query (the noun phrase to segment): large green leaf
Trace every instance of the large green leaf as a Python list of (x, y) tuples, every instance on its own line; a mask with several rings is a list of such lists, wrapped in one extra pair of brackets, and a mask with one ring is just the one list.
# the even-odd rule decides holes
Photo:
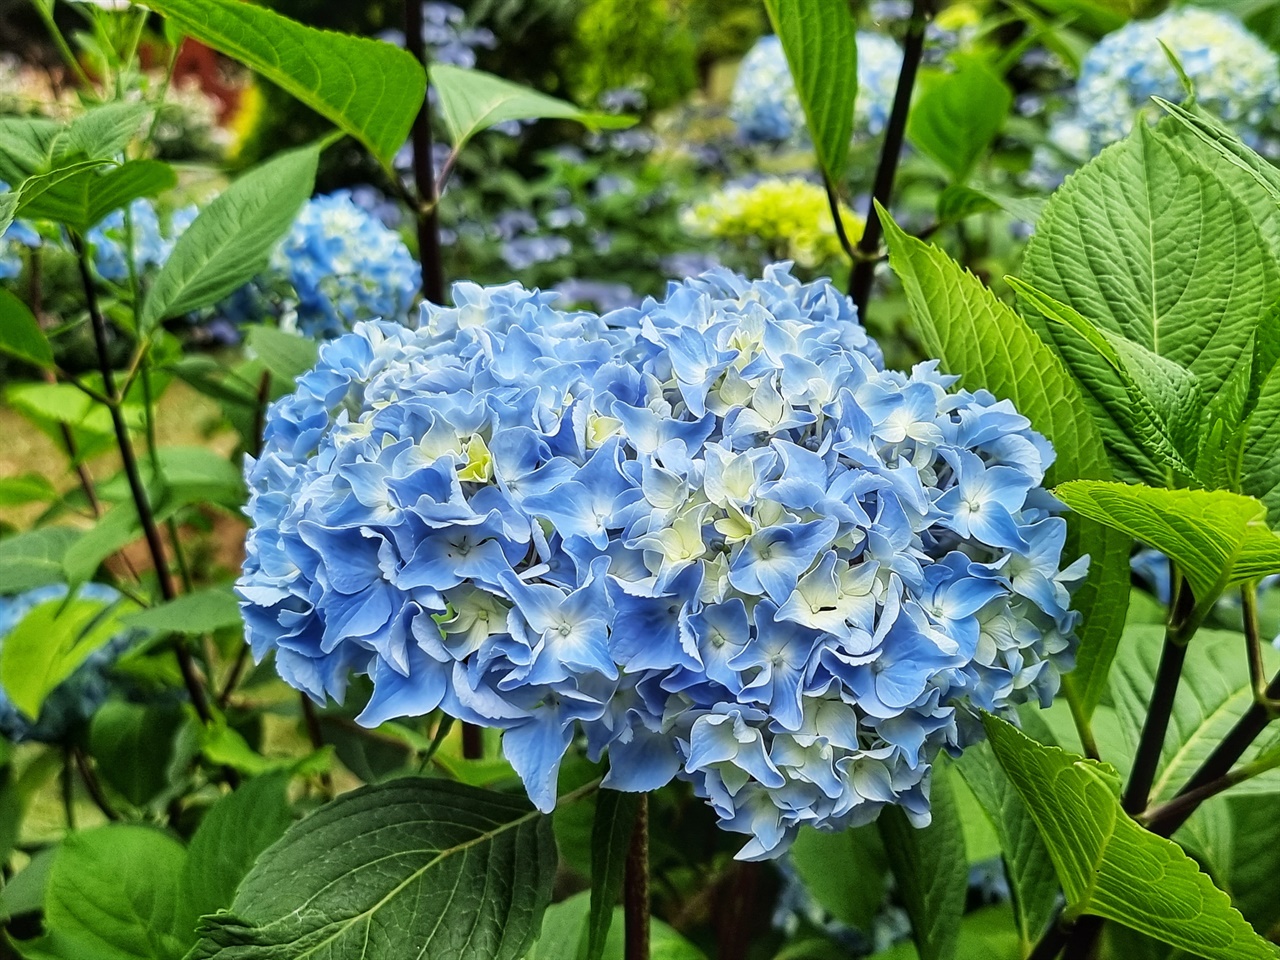
[(286, 795), (290, 778), (282, 773), (256, 777), (222, 798), (207, 812), (191, 840), (180, 884), (181, 915), (193, 931), (198, 918), (231, 906), (237, 888), (263, 851), (280, 839), (293, 820)]
[(935, 766), (930, 790), (931, 822), (923, 828), (913, 826), (901, 808), (891, 805), (885, 808), (878, 821), (891, 868), (897, 881), (897, 887), (911, 921), (912, 936), (922, 960), (949, 960), (955, 955), (960, 922), (964, 912), (968, 881), (968, 867), (963, 830), (949, 778), (952, 774), (946, 765)]
[(831, 833), (818, 831), (810, 827), (802, 827), (788, 855), (810, 895), (837, 920), (855, 928), (869, 930), (885, 899), (888, 864), (879, 832), (872, 824)]
[(632, 117), (584, 111), (570, 103), (509, 82), (486, 72), (443, 64), (434, 64), (431, 68), (431, 83), (440, 99), (440, 111), (455, 150), (461, 149), (475, 134), (494, 125), (515, 120), (562, 119), (574, 121), (593, 128), (618, 128), (631, 126), (635, 121)]
[[(1152, 804), (1168, 801), (1185, 784), (1254, 701), (1245, 654), (1245, 638), (1239, 633), (1200, 629), (1187, 650), (1178, 691), (1162, 747), (1160, 763), (1151, 790)], [(1121, 649), (1111, 676), (1111, 699), (1116, 709), (1122, 742), (1112, 746), (1134, 753), (1146, 717), (1164, 641), (1164, 627), (1157, 625), (1134, 624), (1126, 628)], [(1280, 771), (1272, 771), (1238, 785), (1235, 791), (1280, 793)], [(1263, 652), (1272, 671), (1277, 657), (1270, 649)]]
[(7, 289), (0, 289), (0, 351), (44, 369), (52, 369), (54, 365), (51, 347), (35, 317), (27, 306)]
[(141, 159), (126, 162), (102, 172), (101, 165), (94, 165), (61, 180), (28, 199), (30, 180), (24, 186), (20, 211), (24, 216), (57, 221), (83, 234), (112, 211), (125, 207), (135, 199), (155, 196), (177, 184), (176, 175), (171, 165), (155, 160)]
[[(545, 911), (538, 940), (526, 955), (525, 960), (577, 960), (586, 948), (589, 901), (589, 893), (582, 892), (552, 906)], [(659, 919), (652, 918), (650, 924), (650, 947), (649, 960), (707, 960), (704, 953), (670, 926)], [(622, 908), (618, 906), (610, 928), (610, 934), (604, 946), (603, 960), (624, 960), (624, 942)]]
[(954, 69), (941, 69), (923, 72), (919, 79), (921, 91), (911, 110), (907, 127), (907, 136), (915, 147), (941, 165), (956, 182), (965, 180), (980, 157), (1002, 128), (1013, 100), (1012, 91), (999, 74), (981, 57), (959, 57)]
[(626, 862), (641, 800), (640, 794), (604, 789), (597, 794), (591, 842), (591, 901), (588, 922), (588, 941), (584, 960), (601, 960), (616, 905), (623, 886)]
[(844, 0), (765, 0), (765, 6), (771, 22), (784, 50), (820, 165), (831, 183), (842, 184), (845, 175), (858, 85), (856, 25), (851, 8)]
[(1234, 900), (1243, 914), (1258, 930), (1271, 931), (1280, 923), (1280, 885), (1275, 882), (1276, 851), (1280, 849), (1280, 817), (1276, 817), (1276, 797), (1266, 795), (1241, 795), (1234, 791), (1224, 798), (1231, 815), (1233, 827), (1233, 847), (1229, 870), (1229, 877)]
[(62, 956), (101, 960), (179, 960), (192, 940), (191, 931), (179, 928), (178, 887), (186, 855), (180, 843), (158, 830), (140, 826), (118, 824), (67, 834), (53, 863), (46, 890), (45, 925)]
[(67, 548), (63, 556), (63, 567), (66, 580), (73, 587), (88, 581), (106, 558), (141, 536), (143, 532), (141, 523), (134, 503), (130, 501), (117, 504), (98, 519), (95, 524)]
[(314, 339), (287, 332), (265, 325), (259, 325), (250, 329), (247, 336), (247, 345), (252, 352), (281, 384), (291, 386), (296, 379), (316, 365), (319, 347)]
[(75, 597), (69, 601), (54, 599), (34, 607), (6, 636), (0, 655), (0, 680), (11, 702), (28, 717), (37, 718), (47, 696), (94, 652), (120, 632), (119, 616), (134, 608), (132, 601), (122, 600), (114, 604)]
[(183, 716), (180, 708), (174, 704), (145, 706), (117, 700), (109, 700), (93, 714), (89, 732), (89, 749), (97, 763), (99, 775), (136, 807), (144, 807), (169, 785), (169, 763), (174, 751), (175, 732), (181, 727)]
[(1200, 603), (1212, 601), (1229, 585), (1255, 580), (1280, 570), (1280, 536), (1267, 529), (1264, 507), (1258, 500), (1229, 492), (1158, 488), (1109, 482), (1082, 480), (1061, 484), (1054, 490), (1061, 500), (1078, 513), (1127, 534), (1161, 551), (1178, 565)]
[(1068, 917), (1091, 914), (1110, 919), (1208, 960), (1274, 960), (1274, 950), (1250, 928), (1223, 893), (1176, 844), (1144, 830), (1123, 812), (1119, 802), (1119, 778), (1111, 767), (1035, 742), (1004, 721), (986, 714), (983, 721), (996, 756), (1037, 825), (1066, 896)]
[[(1026, 252), (1023, 279), (1097, 324), (1189, 369), (1196, 375), (1207, 397), (1212, 397), (1249, 353), (1258, 317), (1276, 298), (1280, 285), (1280, 272), (1247, 207), (1213, 170), (1139, 123), (1135, 134), (1105, 150), (1052, 196)], [(1073, 348), (1052, 325), (1047, 332), (1064, 352)]]
[(259, 858), (239, 889), (229, 912), (204, 919), (192, 960), (285, 960), (316, 956), (320, 949), (328, 960), (400, 955), (407, 943), (421, 960), (520, 960), (534, 939), (551, 892), (557, 858), (550, 818), (531, 809), (525, 800), (439, 780), (414, 778), (397, 780), (347, 793), (294, 826)]
[(1276, 365), (1262, 386), (1254, 409), (1246, 422), (1243, 452), (1241, 460), (1241, 490), (1257, 498), (1266, 506), (1269, 522), (1276, 527), (1280, 527), (1280, 365)]
[[(243, 175), (203, 209), (179, 239), (149, 290), (140, 313), (144, 330), (165, 318), (184, 314), (216, 302), (257, 275), (266, 266), (272, 249), (287, 231), (313, 188), (320, 147), (314, 145), (287, 152)], [(249, 6), (236, 0), (229, 0), (236, 6)]]
[(1025, 947), (1035, 943), (1045, 931), (1057, 906), (1058, 884), (1047, 851), (1027, 808), (997, 762), (989, 743), (969, 747), (955, 765), (977, 798), (999, 837), (1020, 941)]
[(29, 531), (0, 540), (0, 595), (19, 593), (43, 585), (61, 582), (64, 576), (64, 558), (68, 549), (81, 535), (79, 531), (65, 526), (51, 526)]
[(125, 617), (123, 621), (128, 627), (162, 633), (202, 634), (238, 624), (241, 620), (239, 602), (230, 589), (218, 587), (194, 592)]
[(237, 0), (147, 0), (145, 5), (169, 18), (184, 33), (250, 67), (365, 144), (388, 169), (395, 154), (404, 143), (425, 96), (426, 78), (422, 66), (408, 53), (385, 42), (307, 27), (258, 5)]
[[(1051, 484), (1075, 478), (1110, 479), (1111, 473), (1103, 441), (1074, 383), (1062, 364), (1016, 313), (996, 298), (981, 282), (935, 247), (907, 235), (880, 209), (890, 253), (890, 264), (903, 283), (920, 339), (929, 355), (940, 359), (946, 372), (960, 374), (963, 387), (989, 390), (1001, 399), (1009, 399), (1054, 445), (1058, 458), (1046, 477)], [(1122, 630), (1128, 601), (1130, 537), (1094, 523), (1074, 522), (1071, 549), (1091, 556), (1088, 578), (1075, 592), (1072, 604), (1083, 613), (1076, 668), (1067, 681), (1087, 717), (1106, 690), (1106, 675)]]
[[(984, 907), (966, 914), (958, 927), (955, 960), (1023, 960), (1026, 954), (1013, 928), (1013, 923), (1007, 903), (996, 906)], [(869, 960), (919, 960), (920, 955), (911, 941), (907, 939), (886, 950), (872, 954)], [(850, 955), (844, 949), (833, 953), (796, 954), (796, 960), (844, 960)], [(779, 954), (779, 958), (792, 956)]]
[(1100, 329), (1067, 304), (1063, 304), (1023, 281), (1012, 277), (1007, 279), (1021, 297), (1041, 315), (1071, 332), (1058, 338), (1075, 335), (1074, 349), (1064, 349), (1063, 357), (1078, 383), (1096, 399), (1104, 416), (1099, 419), (1102, 435), (1112, 454), (1148, 482), (1163, 486), (1173, 472), (1182, 477), (1193, 477), (1198, 443), (1198, 424), (1205, 405), (1195, 377), (1184, 368), (1115, 333)]

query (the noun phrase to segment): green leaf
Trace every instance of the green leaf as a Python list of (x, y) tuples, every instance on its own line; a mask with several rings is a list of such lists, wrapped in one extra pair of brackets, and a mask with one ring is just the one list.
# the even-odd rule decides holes
[(150, 108), (148, 104), (140, 103), (113, 102), (93, 107), (75, 118), (53, 137), (48, 148), (49, 157), (53, 161), (79, 155), (91, 159), (113, 159), (118, 157), (139, 133)]
[(603, 952), (617, 902), (622, 889), (627, 856), (641, 801), (640, 794), (603, 789), (596, 795), (596, 808), (592, 834), (591, 900), (588, 927), (588, 941), (585, 960), (600, 960)]
[(165, 789), (169, 782), (168, 765), (174, 751), (175, 732), (181, 725), (182, 711), (174, 706), (147, 706), (112, 700), (98, 709), (92, 717), (89, 734), (90, 751), (96, 760), (100, 775), (135, 807), (143, 807)]
[[(1103, 442), (1076, 385), (1061, 363), (1015, 312), (996, 298), (981, 282), (935, 247), (905, 234), (883, 208), (878, 208), (890, 251), (890, 264), (903, 283), (917, 332), (928, 355), (939, 358), (945, 371), (961, 376), (961, 384), (968, 389), (987, 389), (1001, 399), (1009, 399), (1054, 445), (1058, 458), (1046, 477), (1051, 484), (1074, 478), (1110, 479), (1111, 471)], [(1084, 716), (1091, 714), (1106, 689), (1106, 675), (1123, 628), (1129, 593), (1130, 538), (1097, 524), (1076, 521), (1072, 526), (1073, 541), (1067, 549), (1092, 557), (1088, 577), (1074, 593), (1073, 606), (1083, 614), (1076, 668), (1067, 678), (1068, 694), (1079, 699)]]
[(68, 549), (81, 535), (79, 531), (66, 526), (50, 526), (26, 532), (0, 540), (0, 595), (20, 593), (33, 588), (63, 581), (63, 559)]
[(181, 844), (158, 830), (140, 826), (117, 824), (68, 834), (59, 849), (51, 869), (46, 894), (45, 925), (54, 939), (68, 955), (102, 960), (180, 960), (192, 938), (189, 931), (178, 929), (178, 887), (186, 856)]
[(1234, 791), (1225, 797), (1233, 822), (1233, 847), (1229, 873), (1230, 886), (1236, 905), (1257, 930), (1272, 930), (1280, 921), (1280, 886), (1275, 883), (1275, 855), (1280, 846), (1280, 817), (1276, 817), (1276, 797), (1264, 795), (1241, 795)]
[[(983, 907), (965, 915), (958, 930), (956, 960), (1023, 960), (1025, 953), (1013, 929), (1013, 924), (1008, 905)], [(870, 960), (918, 960), (920, 955), (908, 939), (888, 949), (871, 955)], [(842, 960), (849, 955), (843, 950), (831, 958)]]
[(1276, 365), (1262, 386), (1256, 405), (1246, 422), (1243, 452), (1241, 460), (1241, 490), (1257, 498), (1265, 505), (1270, 523), (1275, 527), (1280, 527), (1280, 365)]
[(431, 83), (439, 97), (441, 115), (448, 130), (450, 141), (455, 151), (459, 150), (478, 132), (501, 123), (518, 120), (549, 119), (571, 120), (592, 128), (624, 128), (633, 125), (635, 121), (633, 117), (584, 111), (570, 103), (509, 82), (489, 73), (445, 64), (432, 64), (431, 69)]
[[(544, 913), (538, 941), (526, 955), (526, 960), (576, 960), (585, 946), (590, 895), (584, 891), (549, 907)], [(650, 949), (649, 960), (706, 960), (706, 955), (667, 924), (653, 917), (650, 926)], [(604, 949), (603, 960), (624, 960), (624, 946), (622, 908), (618, 907), (610, 929), (610, 935)]]
[(424, 960), (520, 960), (533, 941), (550, 898), (557, 859), (550, 818), (532, 810), (525, 800), (439, 780), (410, 777), (347, 793), (294, 826), (260, 857), (239, 888), (230, 913), (204, 918), (191, 960), (269, 960), (311, 957), (321, 948), (329, 960), (401, 954), (406, 943)]
[(197, 635), (240, 624), (241, 618), (238, 600), (230, 588), (219, 587), (197, 591), (122, 618), (122, 622), (129, 627), (157, 633), (175, 633)]
[(48, 878), (58, 849), (57, 845), (44, 848), (34, 855), (28, 865), (11, 878), (0, 891), (0, 915), (6, 919), (43, 911)]
[(91, 579), (103, 561), (109, 556), (141, 536), (143, 529), (133, 502), (121, 502), (107, 512), (87, 531), (68, 547), (63, 557), (63, 570), (68, 583), (74, 587)]
[(1002, 129), (1013, 100), (1012, 91), (1000, 75), (979, 56), (959, 56), (954, 69), (923, 70), (919, 79), (920, 91), (910, 112), (906, 134), (913, 145), (940, 165), (958, 182), (966, 179), (979, 159)]
[(885, 899), (888, 863), (878, 830), (869, 825), (831, 833), (818, 831), (809, 827), (802, 827), (789, 855), (807, 890), (821, 906), (839, 921), (855, 928), (869, 930)]
[(785, 53), (820, 165), (831, 184), (841, 184), (845, 176), (858, 85), (857, 68), (856, 24), (850, 6), (842, 0), (765, 0), (766, 10)]
[[(1017, 278), (1009, 277), (1007, 282), (1041, 315), (1069, 329), (1079, 340), (1077, 349), (1063, 350), (1063, 357), (1077, 380), (1101, 406), (1100, 424), (1104, 440), (1116, 458), (1153, 485), (1165, 485), (1172, 470), (1184, 477), (1194, 477), (1198, 421), (1205, 405), (1194, 376), (1186, 369), (1121, 336), (1102, 330), (1069, 306), (1058, 301)], [(1117, 379), (1122, 389), (1113, 389)]]
[(326, 771), (331, 764), (334, 750), (328, 745), (300, 758), (295, 755), (267, 757), (253, 749), (242, 735), (222, 718), (216, 716), (213, 721), (203, 726), (200, 731), (200, 750), (209, 762), (218, 766), (229, 767), (247, 775), (256, 777), (281, 772), (301, 775)]
[(54, 363), (51, 348), (35, 317), (27, 306), (7, 289), (0, 289), (0, 351), (43, 369), (53, 369)]
[(100, 164), (95, 164), (49, 186), (28, 200), (30, 179), (23, 187), (23, 202), (19, 210), (25, 216), (57, 221), (83, 234), (107, 215), (141, 197), (153, 197), (177, 184), (174, 168), (160, 161), (145, 159), (127, 162), (102, 173)]
[(181, 914), (193, 929), (199, 918), (231, 906), (237, 887), (253, 866), (262, 852), (282, 837), (293, 820), (287, 798), (288, 776), (283, 773), (254, 778), (221, 799), (207, 812), (191, 840), (180, 884)]
[(257, 325), (249, 330), (246, 340), (249, 350), (259, 358), (272, 375), (283, 383), (291, 385), (300, 376), (315, 367), (318, 358), (319, 346), (315, 340), (264, 325)]
[(0, 237), (7, 231), (16, 216), (21, 199), (20, 193), (14, 190), (0, 192)]
[[(1025, 254), (1023, 277), (1031, 285), (1097, 324), (1193, 371), (1206, 397), (1213, 398), (1237, 364), (1247, 361), (1258, 316), (1276, 299), (1280, 286), (1280, 271), (1246, 206), (1219, 176), (1176, 146), (1163, 140), (1142, 123), (1133, 136), (1108, 148), (1064, 184), (1051, 198)], [(1050, 326), (1047, 333), (1065, 354), (1072, 346), (1064, 341), (1061, 328)]]
[(425, 96), (426, 80), (423, 68), (409, 53), (382, 41), (315, 29), (243, 0), (149, 0), (144, 4), (172, 21), (183, 33), (247, 65), (366, 145), (385, 167), (390, 168), (392, 159), (405, 141)]
[(1280, 204), (1280, 174), (1273, 165), (1241, 141), (1234, 133), (1211, 114), (1196, 104), (1177, 105), (1156, 95), (1152, 99), (1168, 113), (1174, 121), (1212, 150), (1224, 161), (1240, 170), (1254, 180), (1276, 204)]
[(911, 921), (912, 937), (922, 960), (949, 960), (955, 955), (960, 922), (964, 912), (968, 882), (968, 868), (963, 831), (949, 778), (952, 774), (947, 766), (935, 766), (930, 791), (931, 822), (925, 827), (914, 827), (901, 808), (891, 805), (882, 810), (878, 823), (898, 889)]
[[(141, 325), (145, 331), (164, 318), (182, 315), (214, 303), (252, 279), (266, 267), (273, 248), (289, 228), (313, 189), (320, 147), (313, 145), (284, 153), (244, 174), (202, 210), (178, 240), (150, 288), (142, 306)], [(217, 0), (217, 3), (257, 10), (238, 0)]]
[[(165, 446), (156, 449), (166, 503), (213, 502), (232, 510), (239, 510), (245, 499), (244, 481), (240, 470), (227, 459), (206, 447), (194, 446)], [(150, 463), (144, 475), (150, 479)]]
[[(1180, 682), (1151, 793), (1152, 804), (1169, 801), (1214, 750), (1253, 701), (1242, 633), (1201, 629), (1187, 648)], [(1111, 679), (1111, 696), (1119, 721), (1120, 738), (1108, 747), (1125, 749), (1130, 758), (1135, 751), (1146, 717), (1164, 641), (1164, 626), (1137, 624), (1127, 627)], [(1233, 791), (1280, 793), (1280, 771), (1271, 771), (1234, 787)], [(1272, 649), (1264, 649), (1269, 673), (1275, 671), (1277, 658)], [(1256, 748), (1244, 757), (1245, 762), (1255, 760)]]
[(111, 604), (98, 600), (74, 598), (67, 601), (54, 599), (34, 607), (6, 636), (0, 655), (0, 680), (12, 703), (28, 717), (37, 718), (47, 696), (94, 652), (120, 632), (119, 616), (135, 607), (130, 600), (121, 600)]
[(1208, 960), (1273, 960), (1273, 949), (1249, 927), (1224, 894), (1175, 843), (1145, 831), (1124, 813), (1118, 800), (1119, 780), (1113, 768), (1035, 742), (1004, 721), (987, 714), (982, 719), (997, 758), (1038, 827), (1066, 895), (1068, 916), (1091, 914), (1107, 918)]
[(1169, 489), (1083, 480), (1065, 483), (1054, 489), (1057, 496), (1076, 512), (1105, 525), (1124, 532), (1159, 550), (1176, 563), (1187, 579), (1198, 602), (1211, 602), (1227, 587), (1280, 571), (1280, 537), (1266, 527), (1264, 507), (1258, 500), (1225, 491)]
[(37, 473), (28, 473), (16, 476), (0, 478), (0, 507), (18, 506), (33, 503), (50, 502), (58, 498), (58, 491), (47, 478)]
[(977, 798), (1000, 839), (1019, 939), (1024, 946), (1034, 944), (1047, 928), (1057, 905), (1058, 885), (1047, 851), (1028, 810), (1000, 767), (989, 744), (984, 743), (967, 748), (955, 766)]
[(14, 189), (33, 174), (48, 169), (51, 160), (50, 149), (54, 140), (64, 128), (62, 124), (48, 119), (35, 117), (0, 117), (0, 179), (10, 184), (10, 189)]

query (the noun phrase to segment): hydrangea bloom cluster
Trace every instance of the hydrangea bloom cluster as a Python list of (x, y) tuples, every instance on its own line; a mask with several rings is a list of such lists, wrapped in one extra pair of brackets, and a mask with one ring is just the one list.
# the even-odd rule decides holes
[[(788, 259), (807, 269), (814, 269), (842, 255), (828, 198), (822, 186), (799, 177), (766, 177), (749, 184), (730, 184), (687, 211), (683, 221), (692, 232), (726, 240), (738, 246), (764, 254), (766, 259)], [(847, 235), (854, 241), (862, 234), (863, 222), (842, 203), (841, 214)]]
[[(74, 727), (92, 715), (107, 697), (108, 685), (105, 671), (137, 638), (126, 630), (92, 653), (71, 676), (51, 692), (34, 721), (19, 710), (0, 686), (0, 734), (13, 742), (34, 741), (53, 743), (63, 741)], [(57, 584), (34, 589), (18, 595), (0, 597), (0, 645), (30, 612), (43, 604), (61, 601), (67, 594), (67, 585)], [(107, 605), (120, 600), (120, 593), (105, 584), (87, 583), (80, 587), (76, 598)]]
[(1152, 19), (1130, 23), (1100, 40), (1084, 59), (1078, 83), (1079, 120), (1089, 133), (1092, 153), (1128, 135), (1139, 113), (1154, 121), (1161, 113), (1149, 99), (1155, 95), (1176, 102), (1185, 96), (1180, 79), (1161, 46), (1162, 41), (1176, 55), (1193, 84), (1199, 102), (1256, 143), (1272, 112), (1280, 105), (1280, 58), (1230, 14), (1189, 7), (1175, 7)]
[(665, 298), (607, 314), (558, 311), (551, 295), (509, 286), (456, 285), (453, 308), (425, 305), (419, 329), (373, 321), (322, 347), (318, 366), (268, 412), (262, 456), (246, 465), (253, 527), (238, 588), (254, 655), (275, 654), (280, 675), (315, 698), (342, 697), (350, 670), (370, 675), (374, 693), (358, 720), (368, 725), (434, 710), (504, 731), (504, 751), (540, 809), (553, 807), (560, 760), (579, 730), (590, 757), (609, 756), (608, 787), (641, 792), (683, 777), (711, 804), (726, 829), (751, 836), (739, 857), (766, 858), (782, 853), (803, 823), (831, 829), (868, 822), (887, 804), (900, 804), (916, 822), (927, 822), (930, 763), (940, 749), (959, 750), (974, 733), (959, 717), (965, 704), (1000, 711), (1029, 696), (1048, 703), (1071, 662), (1074, 622), (1067, 587), (1085, 564), (1060, 569), (1065, 523), (1039, 484), (1054, 452), (1010, 404), (985, 393), (949, 392), (953, 381), (927, 362), (906, 373), (887, 371), (849, 301), (826, 281), (804, 285), (776, 264), (754, 282), (721, 269), (670, 287)]
[(221, 307), (223, 314), (236, 321), (256, 321), (275, 315), (283, 326), (294, 327), (307, 337), (332, 338), (350, 330), (356, 322), (377, 318), (403, 322), (407, 317), (420, 284), (420, 268), (399, 234), (353, 200), (350, 190), (341, 190), (309, 200), (280, 246), (272, 254), (268, 273), (236, 293)]
[[(192, 205), (175, 210), (164, 223), (155, 205), (147, 199), (137, 199), (129, 205), (135, 267), (139, 276), (157, 269), (165, 262), (178, 238), (196, 217), (199, 208)], [(127, 231), (124, 210), (115, 210), (89, 231), (87, 236), (96, 272), (105, 280), (116, 283), (128, 283), (130, 276), (127, 255)]]
[[(730, 117), (737, 124), (740, 135), (749, 142), (780, 143), (803, 143), (807, 137), (804, 114), (779, 38), (773, 34), (761, 38), (742, 60), (731, 97)], [(874, 32), (858, 32), (857, 37), (858, 94), (855, 103), (854, 134), (878, 135), (885, 127), (892, 104), (902, 60), (902, 50), (892, 38)]]

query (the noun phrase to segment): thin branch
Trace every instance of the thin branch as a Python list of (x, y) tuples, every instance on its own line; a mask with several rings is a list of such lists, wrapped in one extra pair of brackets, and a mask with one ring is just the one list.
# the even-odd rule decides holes
[(1166, 820), (1187, 815), (1206, 800), (1239, 784), (1270, 771), (1280, 766), (1280, 749), (1261, 760), (1234, 768), (1225, 775), (1188, 792), (1180, 794), (1170, 801), (1149, 809), (1141, 818), (1148, 828), (1157, 832)]
[(891, 111), (866, 217), (864, 231), (859, 243), (850, 282), (849, 294), (856, 304), (861, 322), (865, 322), (883, 228), (875, 208), (877, 201), (888, 210), (890, 205), (895, 177), (905, 138), (905, 132), (916, 78), (923, 55), (926, 29), (934, 14), (936, 0), (913, 0), (913, 9), (904, 44), (904, 55)]
[[(177, 595), (164, 553), (163, 544), (147, 492), (142, 482), (131, 438), (119, 405), (108, 404), (109, 410), (125, 474), (153, 562), (163, 598), (167, 601), (174, 599)], [(90, 271), (88, 253), (81, 238), (73, 234), (72, 238), (93, 330), (104, 388), (108, 394), (115, 395), (114, 374), (110, 362), (106, 323), (98, 304), (96, 290)], [(187, 691), (202, 722), (209, 723), (211, 716), (204, 690), (189, 652), (181, 641), (176, 641), (173, 647)]]
[[(309, 740), (314, 752), (324, 748), (325, 743), (321, 726), (314, 704), (306, 693), (300, 692), (299, 697)], [(320, 774), (321, 785), (326, 797), (333, 798), (333, 782), (329, 773), (325, 771)]]
[(110, 804), (102, 788), (83, 751), (78, 747), (72, 747), (72, 754), (76, 767), (91, 798), (97, 807), (109, 821), (117, 821), (121, 819), (119, 814)]
[[(413, 170), (417, 194), (416, 218), (423, 297), (435, 303), (443, 303), (445, 294), (436, 187), (433, 165), (433, 150), (429, 94), (423, 100), (413, 126), (412, 137)], [(423, 33), (423, 5), (421, 0), (406, 0), (404, 8), (405, 49), (426, 69), (427, 59)]]
[(829, 177), (823, 175), (824, 186), (837, 237), (842, 249), (851, 262), (851, 267), (858, 263), (858, 254), (848, 235), (840, 210), (840, 200), (836, 189)]
[(637, 813), (625, 866), (624, 885), (624, 960), (649, 960), (650, 952), (649, 818), (649, 798), (647, 793), (641, 793)]

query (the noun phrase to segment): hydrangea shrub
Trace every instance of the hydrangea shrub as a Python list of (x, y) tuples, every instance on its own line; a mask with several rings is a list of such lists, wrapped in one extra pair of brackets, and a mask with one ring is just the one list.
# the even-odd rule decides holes
[(927, 822), (930, 767), (939, 750), (959, 751), (975, 737), (969, 710), (1005, 711), (1027, 698), (1049, 703), (1073, 657), (1068, 588), (1084, 565), (1060, 566), (1066, 525), (1040, 485), (1054, 452), (1007, 401), (960, 390), (930, 362), (903, 373), (886, 370), (848, 300), (825, 281), (804, 285), (776, 264), (755, 281), (721, 270), (670, 286), (666, 298), (602, 315), (556, 310), (551, 294), (457, 284), (452, 308), (425, 305), (419, 327), (369, 322), (322, 348), (319, 365), (269, 411), (262, 455), (247, 465), (252, 526), (239, 594), (255, 657), (274, 652), (281, 676), (319, 701), (343, 696), (350, 671), (369, 674), (374, 692), (359, 721), (370, 726), (439, 709), (464, 721), (503, 729), (504, 750), (540, 810), (553, 807), (559, 762), (579, 730), (593, 759), (608, 753), (606, 786), (639, 792), (683, 777), (711, 804), (726, 829), (751, 836), (739, 857), (764, 859), (781, 853), (804, 823), (831, 830), (872, 820), (886, 804), (900, 804), (917, 824)]

